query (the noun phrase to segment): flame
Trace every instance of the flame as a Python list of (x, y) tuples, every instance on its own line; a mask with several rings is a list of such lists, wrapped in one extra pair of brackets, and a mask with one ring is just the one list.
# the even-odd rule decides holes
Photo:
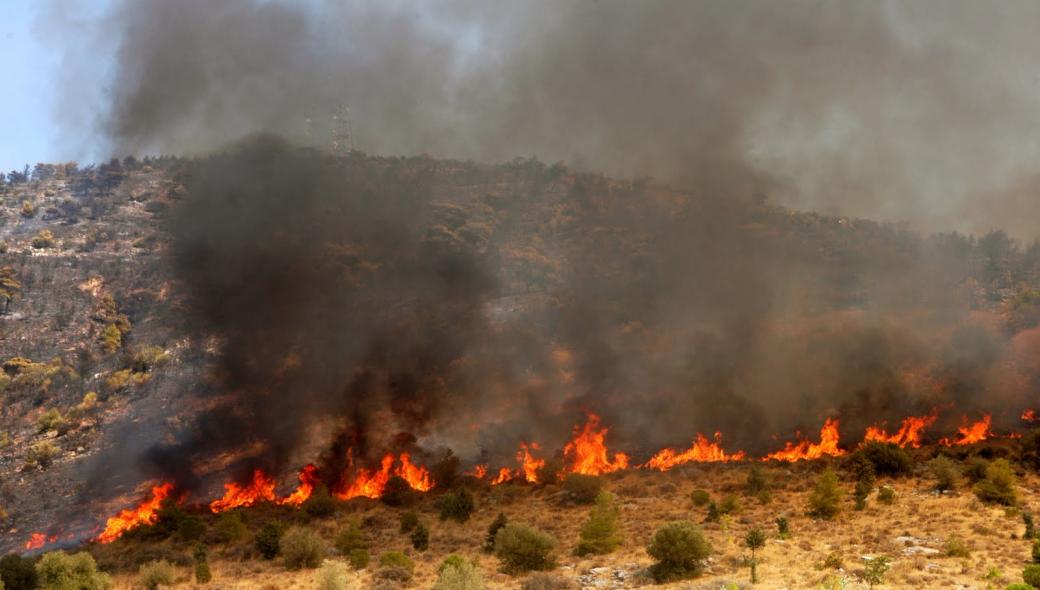
[(108, 519), (102, 532), (96, 539), (100, 543), (105, 544), (113, 542), (126, 532), (139, 526), (154, 524), (158, 518), (157, 512), (165, 500), (169, 497), (173, 490), (173, 483), (164, 483), (151, 488), (151, 497), (132, 509), (127, 509)]
[(472, 470), (465, 472), (465, 476), (466, 475), (472, 476), (478, 479), (483, 479), (486, 477), (488, 470), (487, 465), (483, 464), (480, 464), (475, 466)]
[[(429, 473), (424, 467), (411, 464), (409, 453), (401, 453), (399, 459), (400, 465), (394, 471), (395, 458), (393, 454), (386, 454), (381, 461), (381, 466), (378, 470), (360, 468), (351, 482), (334, 491), (334, 495), (341, 500), (347, 500), (358, 497), (379, 498), (390, 478), (395, 475), (403, 478), (414, 489), (418, 491), (428, 491), (434, 487)], [(348, 457), (348, 469), (353, 463), (352, 451)]]
[(962, 426), (958, 427), (959, 437), (956, 439), (944, 438), (938, 443), (945, 446), (957, 446), (973, 444), (983, 441), (993, 435), (990, 429), (992, 420), (992, 416), (987, 414), (980, 420), (969, 424), (966, 417), (962, 418)]
[(25, 550), (33, 550), (41, 548), (48, 542), (48, 540), (45, 534), (41, 532), (33, 532), (24, 546)]
[(1031, 422), (1035, 422), (1040, 420), (1040, 417), (1038, 417), (1036, 411), (1033, 409), (1027, 409), (1022, 412), (1020, 417), (1022, 421)]
[(537, 443), (527, 444), (520, 442), (520, 449), (517, 454), (517, 459), (521, 466), (520, 470), (518, 470), (517, 477), (521, 477), (529, 483), (538, 483), (538, 472), (546, 463), (544, 459), (538, 459), (533, 456), (530, 451), (541, 449)]
[(570, 463), (570, 472), (588, 475), (599, 475), (625, 469), (629, 466), (629, 457), (623, 453), (615, 453), (613, 460), (610, 460), (605, 443), (605, 437), (609, 431), (607, 427), (600, 428), (600, 419), (598, 415), (588, 412), (588, 419), (583, 428), (575, 427), (574, 437), (564, 448), (564, 456)]
[(790, 462), (795, 462), (801, 460), (817, 459), (826, 456), (842, 456), (845, 452), (838, 447), (840, 435), (838, 420), (828, 418), (821, 429), (820, 436), (820, 443), (815, 444), (805, 439), (800, 439), (798, 443), (787, 442), (782, 450), (767, 455), (763, 460), (774, 460)]
[(316, 466), (312, 464), (308, 464), (302, 468), (298, 476), (300, 483), (294, 492), (277, 502), (281, 505), (300, 506), (309, 498), (319, 483), (318, 470)]
[(262, 501), (273, 502), (277, 500), (275, 490), (276, 484), (274, 480), (260, 469), (256, 469), (253, 473), (252, 479), (248, 485), (242, 485), (232, 482), (224, 484), (225, 492), (223, 497), (210, 503), (210, 508), (213, 513), (218, 513), (236, 508), (250, 506)]
[(864, 442), (882, 442), (896, 444), (902, 447), (920, 448), (921, 444), (921, 433), (938, 419), (936, 413), (928, 416), (916, 417), (912, 416), (904, 419), (900, 428), (896, 433), (889, 435), (883, 430), (883, 425), (868, 427), (865, 434)]
[(670, 448), (663, 449), (652, 457), (644, 466), (661, 471), (666, 471), (683, 464), (691, 462), (727, 462), (745, 460), (746, 454), (742, 450), (728, 455), (722, 448), (722, 435), (719, 431), (714, 433), (714, 443), (698, 432), (696, 438), (689, 449), (680, 452)]
[(498, 485), (512, 479), (513, 475), (509, 468), (501, 468), (495, 478), (491, 483), (491, 485)]

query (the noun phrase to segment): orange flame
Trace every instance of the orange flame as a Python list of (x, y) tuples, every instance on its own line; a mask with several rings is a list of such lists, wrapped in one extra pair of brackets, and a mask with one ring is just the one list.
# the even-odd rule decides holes
[(802, 460), (816, 459), (826, 456), (840, 456), (846, 453), (837, 446), (840, 436), (838, 420), (828, 418), (820, 431), (820, 443), (815, 444), (808, 440), (800, 439), (797, 443), (787, 442), (782, 450), (767, 455), (762, 461), (773, 460), (791, 462)]
[(746, 459), (746, 453), (739, 451), (728, 455), (722, 448), (722, 435), (719, 431), (714, 436), (714, 442), (709, 441), (704, 435), (697, 433), (696, 438), (689, 449), (680, 452), (670, 448), (663, 449), (652, 457), (643, 467), (666, 471), (683, 464), (691, 462), (721, 462), (740, 461)]
[(992, 416), (987, 414), (980, 420), (969, 424), (966, 417), (962, 418), (962, 426), (958, 427), (959, 437), (955, 439), (944, 438), (938, 443), (945, 446), (956, 446), (967, 445), (977, 443), (985, 440), (992, 436), (990, 429), (992, 420)]
[(900, 428), (895, 434), (888, 435), (881, 425), (868, 427), (865, 434), (864, 442), (880, 442), (896, 444), (902, 447), (918, 448), (922, 445), (921, 436), (922, 432), (936, 421), (937, 415), (933, 414), (928, 416), (918, 417), (911, 416), (904, 419)]
[(570, 464), (569, 470), (574, 473), (589, 475), (599, 475), (625, 469), (629, 466), (629, 457), (623, 453), (615, 453), (612, 461), (609, 457), (605, 442), (605, 438), (609, 431), (606, 427), (600, 428), (600, 419), (598, 415), (589, 412), (587, 421), (582, 428), (575, 427), (574, 437), (564, 448), (564, 456)]
[(315, 488), (319, 485), (318, 470), (316, 466), (312, 464), (308, 464), (302, 468), (298, 476), (300, 483), (294, 492), (277, 502), (281, 505), (299, 506), (309, 499)]
[(513, 474), (509, 468), (501, 468), (495, 478), (491, 483), (491, 485), (498, 485), (510, 480), (513, 476)]
[(546, 463), (544, 459), (538, 459), (533, 456), (530, 451), (540, 449), (539, 445), (533, 442), (528, 445), (522, 442), (520, 442), (520, 449), (516, 455), (521, 467), (516, 476), (521, 477), (529, 483), (538, 483), (538, 472)]
[(46, 535), (41, 532), (33, 532), (24, 546), (25, 550), (33, 550), (41, 548), (48, 542)]
[(465, 476), (466, 475), (472, 476), (478, 479), (483, 479), (486, 477), (488, 470), (487, 465), (483, 464), (479, 464), (469, 471), (465, 472)]
[[(394, 470), (395, 458), (393, 454), (388, 454), (383, 457), (380, 469), (359, 469), (353, 481), (334, 491), (334, 495), (341, 500), (347, 500), (358, 497), (379, 498), (382, 494), (389, 479), (393, 476), (398, 476), (404, 479), (414, 489), (418, 491), (427, 491), (432, 489), (433, 485), (429, 472), (424, 467), (411, 464), (409, 453), (401, 453), (399, 457), (400, 465)], [(348, 464), (353, 465), (352, 454), (348, 459)]]
[(1022, 412), (1020, 417), (1022, 421), (1031, 422), (1035, 422), (1040, 420), (1040, 417), (1038, 417), (1034, 409), (1027, 409)]
[(151, 497), (132, 509), (127, 509), (108, 519), (103, 531), (96, 539), (100, 543), (105, 544), (113, 542), (128, 531), (139, 526), (154, 524), (158, 518), (157, 512), (165, 500), (169, 497), (173, 490), (173, 483), (163, 483), (152, 488)]
[(250, 506), (262, 501), (272, 502), (276, 500), (275, 481), (261, 470), (256, 468), (248, 485), (243, 485), (233, 482), (224, 484), (225, 492), (223, 497), (210, 503), (210, 508), (213, 513), (218, 513), (236, 508)]

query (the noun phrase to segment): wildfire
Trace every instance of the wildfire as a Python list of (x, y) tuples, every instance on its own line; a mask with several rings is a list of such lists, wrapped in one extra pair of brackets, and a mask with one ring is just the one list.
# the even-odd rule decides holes
[(663, 449), (651, 458), (644, 466), (661, 471), (666, 471), (680, 465), (691, 462), (723, 462), (740, 461), (746, 459), (746, 453), (739, 451), (728, 455), (722, 448), (722, 432), (715, 432), (713, 442), (699, 432), (689, 449), (680, 452), (670, 448)]
[(1040, 419), (1034, 409), (1027, 409), (1022, 412), (1020, 417), (1022, 421), (1031, 422), (1036, 422)]
[[(334, 492), (335, 496), (343, 501), (358, 497), (379, 498), (382, 494), (389, 479), (393, 476), (398, 476), (402, 478), (414, 489), (420, 491), (427, 491), (433, 488), (433, 484), (428, 471), (424, 467), (411, 464), (409, 453), (401, 453), (399, 457), (399, 465), (395, 471), (394, 466), (396, 460), (393, 454), (388, 454), (383, 457), (380, 469), (359, 469), (353, 481)], [(354, 463), (351, 456), (349, 463)]]
[(610, 429), (605, 427), (601, 428), (599, 416), (589, 412), (587, 421), (583, 428), (575, 428), (575, 436), (564, 448), (564, 457), (570, 464), (569, 470), (574, 473), (589, 475), (599, 475), (625, 469), (629, 466), (629, 458), (626, 454), (619, 452), (614, 454), (614, 459), (610, 460), (605, 443), (605, 438)]
[(319, 485), (318, 470), (316, 466), (312, 464), (308, 464), (302, 468), (298, 476), (300, 482), (296, 490), (288, 496), (277, 502), (282, 505), (299, 506), (309, 499), (315, 488)]
[(24, 546), (25, 550), (33, 550), (41, 548), (48, 542), (48, 540), (45, 534), (41, 532), (33, 532)]
[(113, 542), (128, 531), (139, 526), (154, 524), (158, 518), (157, 513), (163, 503), (173, 493), (173, 483), (163, 483), (152, 488), (151, 497), (132, 509), (123, 510), (117, 515), (108, 519), (102, 532), (96, 539), (100, 543), (105, 544)]
[(277, 501), (275, 490), (276, 484), (274, 480), (260, 469), (255, 469), (252, 478), (248, 485), (242, 485), (232, 482), (224, 484), (225, 492), (224, 496), (210, 503), (210, 508), (213, 513), (218, 513), (236, 508), (250, 506), (262, 501), (271, 502)]
[(497, 476), (492, 480), (491, 485), (498, 485), (512, 479), (513, 474), (509, 468), (501, 468), (499, 471)]
[[(540, 446), (535, 442), (528, 443), (521, 441), (516, 455), (519, 466), (515, 471), (505, 467), (501, 468), (492, 480), (490, 485), (498, 485), (514, 479), (521, 480), (531, 483), (538, 483), (538, 472), (546, 465), (546, 460), (535, 457), (532, 452), (540, 450)], [(486, 466), (484, 469), (486, 474)]]
[(992, 421), (992, 415), (986, 414), (981, 420), (968, 424), (966, 416), (962, 420), (962, 426), (958, 427), (959, 437), (955, 439), (944, 438), (938, 443), (945, 446), (956, 446), (967, 445), (977, 443), (985, 440), (992, 436), (990, 429)]
[(828, 418), (820, 431), (820, 443), (817, 444), (805, 439), (800, 439), (797, 443), (787, 442), (782, 450), (767, 455), (763, 460), (775, 460), (789, 462), (795, 462), (801, 460), (817, 459), (826, 456), (841, 456), (846, 452), (838, 447), (840, 435), (838, 420)]
[(469, 471), (465, 472), (465, 475), (469, 475), (478, 479), (483, 479), (486, 477), (488, 470), (487, 465), (479, 464)]
[(902, 447), (920, 448), (922, 432), (936, 421), (937, 415), (933, 414), (928, 416), (916, 417), (912, 416), (904, 419), (900, 428), (896, 433), (889, 436), (881, 426), (868, 427), (863, 442), (881, 442), (897, 444)]

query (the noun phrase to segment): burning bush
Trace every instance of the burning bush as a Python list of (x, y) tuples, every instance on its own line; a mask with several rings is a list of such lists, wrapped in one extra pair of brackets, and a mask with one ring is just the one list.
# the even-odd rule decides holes
[(455, 491), (446, 493), (439, 500), (440, 517), (442, 520), (451, 519), (461, 523), (466, 522), (475, 508), (475, 503), (472, 494), (464, 488)]
[(840, 503), (844, 493), (839, 484), (837, 476), (833, 469), (827, 468), (821, 475), (809, 498), (809, 505), (808, 514), (814, 518), (831, 519), (840, 512)]
[(408, 481), (401, 477), (396, 475), (389, 478), (379, 499), (386, 505), (395, 507), (408, 506), (414, 503), (416, 495)]
[(986, 477), (975, 484), (973, 490), (976, 496), (984, 502), (1012, 506), (1017, 502), (1017, 494), (1015, 488), (1016, 478), (1009, 462), (1005, 459), (998, 459), (989, 465), (986, 470)]
[(524, 524), (508, 524), (497, 531), (495, 545), (495, 554), (501, 561), (505, 571), (515, 574), (531, 571), (542, 571), (551, 569), (556, 565), (552, 554), (557, 544), (556, 539), (550, 535), (539, 530)]
[(298, 570), (304, 568), (312, 569), (320, 566), (326, 555), (325, 543), (317, 533), (312, 530), (300, 527), (291, 527), (282, 537), (279, 544), (279, 549), (285, 561), (286, 568), (290, 570)]
[(164, 560), (157, 560), (141, 565), (139, 569), (139, 581), (142, 586), (148, 590), (156, 590), (161, 586), (172, 586), (174, 582), (175, 572), (173, 565)]
[(667, 524), (655, 533), (647, 550), (648, 554), (656, 560), (650, 570), (654, 580), (660, 583), (691, 578), (700, 575), (703, 569), (703, 562), (711, 553), (711, 546), (697, 527), (690, 521), (678, 521)]
[(456, 555), (450, 555), (443, 561), (438, 570), (438, 578), (432, 590), (484, 590), (483, 579), (479, 568), (471, 561)]
[(595, 505), (591, 511), (588, 519), (582, 527), (579, 542), (574, 552), (578, 556), (593, 554), (603, 555), (613, 552), (622, 543), (622, 537), (619, 525), (619, 513), (615, 496), (608, 492), (601, 492), (597, 498)]
[(575, 473), (571, 473), (563, 482), (563, 488), (567, 499), (578, 504), (590, 504), (594, 503), (603, 486), (603, 481), (600, 477)]
[(79, 590), (106, 590), (111, 587), (111, 580), (107, 573), (98, 571), (95, 560), (89, 553), (81, 552), (73, 554), (58, 551), (45, 554), (36, 565), (40, 590), (66, 590), (72, 588)]

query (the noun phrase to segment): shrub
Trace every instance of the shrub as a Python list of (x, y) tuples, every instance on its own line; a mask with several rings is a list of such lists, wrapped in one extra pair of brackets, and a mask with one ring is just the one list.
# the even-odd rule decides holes
[(484, 585), (482, 576), (478, 567), (470, 561), (453, 555), (448, 557), (441, 565), (438, 571), (438, 578), (432, 590), (484, 590)]
[(863, 576), (864, 580), (870, 588), (883, 582), (885, 575), (890, 568), (890, 558), (882, 556), (878, 556), (866, 561)]
[(1024, 583), (1013, 583), (1006, 586), (1004, 590), (1035, 590), (1034, 586)]
[(536, 474), (537, 482), (543, 484), (558, 484), (561, 478), (561, 475), (564, 471), (564, 466), (562, 461), (557, 458), (547, 458), (543, 466), (536, 470)]
[(302, 505), (303, 511), (312, 518), (326, 518), (333, 515), (336, 511), (336, 502), (325, 485), (320, 485)]
[(49, 230), (44, 229), (37, 233), (31, 240), (31, 246), (35, 249), (44, 249), (54, 247), (55, 241), (53, 233)]
[(276, 521), (267, 521), (257, 533), (254, 540), (254, 544), (256, 549), (264, 559), (272, 559), (278, 555), (280, 548), (281, 539), (285, 531), (284, 525)]
[(315, 574), (315, 585), (318, 590), (346, 590), (348, 587), (348, 577), (349, 573), (346, 565), (341, 562), (325, 561)]
[[(121, 330), (114, 324), (108, 324), (101, 333), (100, 340), (103, 350), (109, 353), (113, 353), (121, 347), (123, 335)], [(128, 369), (124, 369), (128, 373), (132, 372)]]
[(409, 510), (401, 514), (399, 519), (400, 527), (400, 531), (402, 534), (411, 532), (419, 523), (419, 518), (418, 513), (413, 510)]
[(751, 558), (749, 563), (751, 575), (751, 583), (754, 584), (758, 582), (757, 571), (757, 561), (755, 557), (756, 550), (765, 546), (766, 538), (765, 534), (760, 528), (756, 527), (748, 531), (744, 539), (745, 546), (751, 551)]
[(409, 573), (414, 572), (414, 563), (408, 556), (401, 552), (397, 551), (389, 551), (382, 554), (379, 559), (379, 566), (382, 568), (396, 567), (406, 569)]
[(745, 494), (749, 496), (759, 496), (763, 492), (767, 492), (769, 489), (768, 483), (759, 465), (753, 464), (749, 470), (745, 484)]
[(59, 410), (55, 409), (51, 409), (40, 416), (37, 421), (38, 432), (45, 433), (53, 430), (57, 432), (59, 436), (66, 434), (71, 428), (71, 422), (61, 414)]
[(1017, 500), (1015, 485), (1016, 479), (1010, 464), (1006, 459), (998, 459), (987, 466), (985, 479), (978, 481), (973, 488), (975, 495), (983, 502), (1010, 506), (1015, 504)]
[(26, 466), (30, 468), (37, 466), (42, 469), (47, 469), (52, 465), (56, 458), (60, 456), (61, 452), (59, 448), (53, 443), (49, 441), (43, 441), (33, 445), (26, 453)]
[(38, 577), (32, 559), (24, 558), (14, 552), (0, 558), (0, 581), (4, 590), (35, 590), (38, 585)]
[(941, 492), (954, 489), (959, 479), (959, 474), (957, 468), (956, 463), (946, 456), (937, 456), (928, 462), (928, 468), (932, 478), (935, 480), (934, 489)]
[(778, 537), (781, 539), (788, 539), (790, 536), (790, 531), (788, 519), (782, 516), (776, 519), (776, 523), (778, 532)]
[(695, 489), (691, 494), (691, 499), (694, 505), (698, 507), (706, 505), (710, 502), (710, 496), (708, 492), (702, 489)]
[(429, 531), (425, 524), (419, 522), (412, 532), (410, 538), (413, 548), (420, 552), (426, 550), (429, 545)]
[(719, 515), (723, 515), (734, 514), (740, 511), (740, 505), (739, 500), (735, 494), (727, 494), (718, 504), (717, 508)]
[(507, 524), (496, 533), (495, 553), (502, 563), (505, 570), (511, 573), (521, 573), (529, 571), (543, 571), (553, 568), (555, 563), (552, 553), (557, 544), (556, 539), (549, 535), (532, 527), (521, 524)]
[(985, 478), (989, 462), (978, 456), (970, 458), (964, 465), (963, 470), (963, 475), (973, 484)]
[(863, 444), (853, 455), (853, 460), (861, 458), (873, 465), (874, 471), (877, 475), (888, 475), (893, 476), (906, 475), (912, 472), (913, 466), (913, 460), (907, 451), (896, 444), (873, 441)]
[(248, 532), (248, 529), (242, 520), (241, 515), (236, 511), (229, 511), (221, 514), (218, 518), (214, 528), (214, 537), (218, 542), (227, 543), (233, 543), (245, 537)]
[(180, 540), (187, 541), (193, 541), (198, 539), (202, 536), (206, 529), (205, 522), (199, 516), (193, 515), (186, 515), (177, 522), (176, 530), (177, 536)]
[(546, 573), (535, 573), (525, 579), (521, 585), (521, 590), (578, 590), (578, 585), (573, 581), (554, 574)]
[(840, 502), (844, 494), (838, 482), (837, 476), (831, 468), (827, 468), (821, 475), (809, 498), (809, 507), (808, 514), (814, 518), (831, 519), (840, 512)]
[(603, 481), (600, 477), (580, 474), (576, 473), (571, 473), (563, 480), (563, 489), (568, 499), (579, 504), (592, 504), (602, 489), (603, 485)]
[(312, 530), (300, 527), (292, 527), (282, 537), (280, 543), (280, 551), (284, 559), (287, 569), (296, 570), (303, 568), (317, 568), (322, 562), (326, 553), (326, 547), (320, 536)]
[(891, 505), (895, 502), (896, 496), (895, 491), (890, 487), (886, 486), (882, 486), (878, 489), (877, 496), (878, 502), (885, 505)]
[(439, 500), (440, 517), (442, 520), (451, 519), (461, 523), (466, 522), (475, 508), (475, 503), (472, 494), (467, 490), (463, 488), (456, 491), (446, 493)]
[(414, 503), (416, 494), (407, 481), (403, 478), (399, 476), (392, 476), (388, 480), (380, 497), (380, 500), (387, 505), (396, 507), (409, 506)]
[(1022, 576), (1024, 582), (1032, 587), (1040, 587), (1040, 565), (1036, 564), (1030, 564), (1025, 566)]
[(434, 462), (430, 468), (430, 474), (434, 484), (437, 489), (450, 489), (459, 478), (460, 468), (460, 460), (450, 449), (444, 451), (442, 455)]
[(1040, 539), (1036, 539), (1033, 543), (1031, 552), (1032, 562), (1040, 564)]
[(948, 557), (966, 558), (971, 556), (971, 552), (967, 545), (960, 539), (956, 537), (948, 537), (944, 543), (944, 555)]
[(484, 551), (488, 553), (494, 552), (496, 539), (498, 531), (505, 526), (508, 522), (507, 518), (503, 512), (500, 512), (495, 519), (489, 526), (485, 540)]
[(107, 590), (111, 585), (111, 579), (107, 574), (98, 571), (95, 560), (89, 553), (83, 552), (72, 554), (67, 554), (61, 551), (46, 553), (36, 564), (36, 570), (40, 590)]
[(615, 496), (608, 492), (601, 492), (597, 498), (596, 503), (590, 513), (589, 518), (582, 527), (578, 544), (574, 551), (575, 555), (582, 556), (592, 554), (602, 555), (611, 553), (622, 543), (622, 537), (619, 525), (619, 512)]
[(141, 565), (139, 569), (139, 579), (142, 586), (148, 590), (156, 590), (161, 586), (169, 586), (173, 585), (175, 574), (174, 566), (165, 560), (157, 560)]
[(346, 526), (338, 533), (334, 539), (334, 546), (341, 555), (347, 555), (356, 549), (367, 549), (368, 546), (361, 528), (355, 522), (348, 522)]
[(1036, 537), (1036, 533), (1034, 519), (1031, 513), (1027, 512), (1023, 512), (1022, 517), (1025, 528), (1023, 533), (1023, 537), (1028, 539)]
[(206, 584), (212, 580), (212, 574), (209, 566), (208, 561), (197, 561), (194, 566), (195, 579), (198, 584)]
[(370, 561), (370, 556), (368, 550), (365, 548), (355, 548), (350, 551), (348, 558), (351, 566), (356, 570), (366, 569)]
[(685, 579), (697, 576), (701, 573), (704, 560), (711, 554), (711, 546), (700, 531), (693, 523), (686, 521), (676, 521), (668, 524), (656, 531), (647, 550), (648, 554), (656, 560), (650, 571), (656, 582), (664, 582)]

